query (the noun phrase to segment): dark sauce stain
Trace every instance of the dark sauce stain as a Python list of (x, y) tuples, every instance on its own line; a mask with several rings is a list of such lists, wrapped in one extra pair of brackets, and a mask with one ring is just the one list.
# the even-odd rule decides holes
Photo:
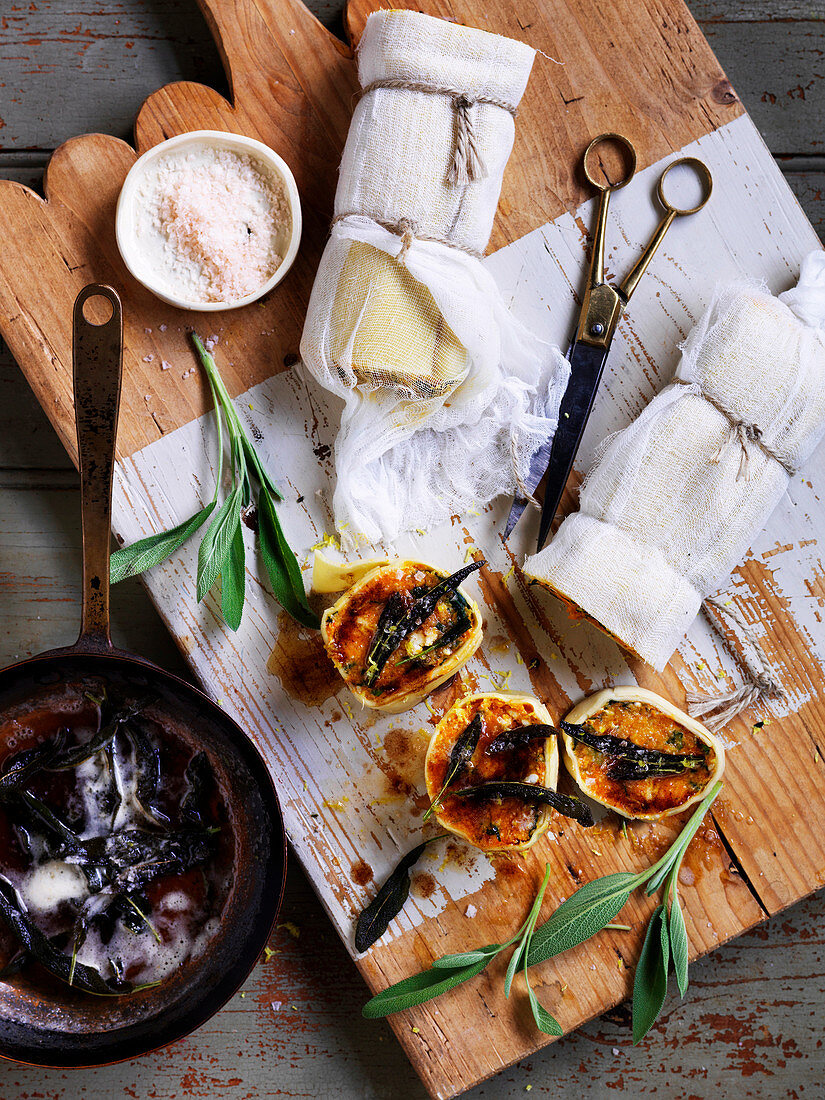
[(423, 766), (426, 749), (426, 744), (418, 732), (402, 729), (392, 729), (385, 735), (383, 746), (387, 761), (399, 779), (411, 785), (423, 785), (424, 779)]
[(446, 859), (453, 865), (469, 872), (476, 866), (477, 862), (475, 851), (467, 846), (450, 841), (447, 845), (446, 854)]
[(411, 890), (415, 895), (424, 899), (428, 899), (432, 897), (436, 890), (437, 886), (437, 882), (433, 875), (428, 873), (419, 873), (414, 876), (411, 886)]
[(526, 872), (526, 868), (523, 862), (516, 856), (511, 853), (496, 853), (495, 863), (496, 876), (501, 878), (506, 881), (510, 881), (522, 878)]
[(351, 867), (350, 872), (352, 881), (359, 886), (365, 886), (374, 878), (374, 873), (372, 869), (363, 859), (358, 859)]
[(451, 707), (468, 692), (461, 673), (457, 673), (434, 691), (429, 698), (429, 707), (431, 712), (429, 720), (431, 724), (436, 725)]
[(717, 832), (713, 825), (703, 824), (696, 834), (685, 854), (678, 880), (684, 885), (697, 886), (708, 871), (714, 871), (718, 874), (720, 866), (729, 874), (728, 868), (729, 862)]
[(320, 635), (301, 626), (284, 611), (278, 615), (278, 633), (276, 645), (267, 663), (267, 670), (277, 677), (287, 694), (309, 706), (317, 706), (334, 695), (343, 685), (341, 678), (326, 653)]

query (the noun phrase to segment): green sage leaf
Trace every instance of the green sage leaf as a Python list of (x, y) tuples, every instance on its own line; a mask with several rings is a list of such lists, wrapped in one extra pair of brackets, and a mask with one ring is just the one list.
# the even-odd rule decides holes
[(532, 966), (571, 948), (588, 939), (609, 924), (624, 906), (633, 890), (639, 883), (639, 876), (626, 872), (617, 872), (592, 881), (579, 888), (573, 895), (559, 906), (546, 922), (535, 931), (525, 962), (526, 967)]
[(672, 959), (680, 994), (683, 998), (688, 987), (688, 965), (689, 947), (684, 918), (674, 883), (672, 898), (668, 920), (668, 929)]
[(655, 909), (650, 919), (642, 949), (635, 971), (632, 1008), (634, 1044), (638, 1044), (651, 1028), (663, 1006), (666, 994), (669, 959), (669, 943), (666, 911), (663, 903)]
[(151, 535), (113, 553), (110, 562), (110, 584), (116, 584), (124, 579), (139, 575), (166, 560), (200, 528), (215, 508), (216, 502), (213, 500), (197, 513), (172, 529)]
[(362, 1015), (369, 1020), (387, 1016), (433, 999), (481, 973), (487, 966), (492, 956), (485, 955), (482, 959), (473, 964), (447, 971), (433, 968), (404, 979), (376, 995), (362, 1008)]
[(474, 964), (485, 959), (491, 959), (502, 950), (505, 945), (491, 944), (474, 950), (445, 955), (433, 960), (432, 967), (436, 969), (453, 969)]
[(558, 1037), (563, 1035), (563, 1030), (558, 1022), (539, 1002), (525, 974), (528, 995), (530, 1005), (534, 1020), (538, 1029), (546, 1034)]
[(218, 510), (204, 536), (199, 548), (197, 574), (197, 599), (200, 603), (211, 588), (218, 576), (228, 553), (231, 542), (240, 519), (242, 504), (242, 487), (239, 483), (232, 490)]
[(509, 998), (514, 977), (519, 966), (523, 961), (525, 950), (527, 945), (525, 940), (521, 939), (517, 944), (510, 959), (505, 976), (505, 982), (504, 986), (505, 996)]
[(272, 497), (279, 501), (283, 499), (282, 494), (264, 467), (239, 420), (238, 424), (241, 434), (241, 441), (244, 452), (248, 461), (254, 470), (257, 478), (262, 487), (266, 488)]
[(221, 608), (224, 619), (231, 630), (237, 631), (240, 625), (244, 608), (246, 575), (245, 566), (245, 552), (242, 523), (239, 518), (225, 559), (221, 568)]
[(261, 488), (258, 498), (259, 543), (266, 570), (276, 598), (283, 608), (300, 623), (317, 630), (321, 624), (317, 615), (309, 606), (299, 565), (283, 534), (272, 500), (265, 489)]

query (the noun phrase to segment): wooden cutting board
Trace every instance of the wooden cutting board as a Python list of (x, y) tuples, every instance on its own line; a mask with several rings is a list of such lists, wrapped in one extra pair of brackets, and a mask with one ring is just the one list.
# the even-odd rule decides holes
[[(107, 280), (121, 290), (126, 314), (125, 379), (115, 503), (115, 532), (126, 542), (180, 520), (210, 494), (215, 445), (205, 390), (187, 347), (187, 328), (217, 337), (218, 364), (287, 496), (280, 514), (301, 560), (331, 526), (329, 506), (336, 413), (293, 369), (311, 282), (327, 232), (339, 157), (357, 87), (352, 55), (295, 0), (200, 0), (230, 72), (233, 104), (203, 86), (182, 82), (162, 89), (147, 100), (135, 125), (138, 152), (173, 134), (204, 127), (247, 132), (274, 147), (294, 169), (305, 209), (302, 253), (289, 277), (265, 302), (225, 315), (184, 314), (158, 302), (126, 274), (115, 248), (112, 216), (120, 185), (136, 154), (127, 144), (105, 135), (85, 135), (58, 148), (45, 175), (46, 202), (14, 182), (0, 183), (0, 329), (71, 455), (75, 453), (71, 384), (71, 303), (84, 283)], [(577, 467), (579, 477), (600, 437), (631, 420), (673, 372), (678, 346), (707, 303), (716, 280), (753, 276), (779, 292), (795, 281), (801, 257), (819, 244), (694, 22), (680, 0), (537, 0), (533, 3), (428, 0), (427, 12), (521, 39), (540, 49), (518, 120), (516, 143), (505, 179), (488, 265), (517, 313), (543, 335), (565, 344), (582, 282), (592, 208), (574, 170), (586, 142), (599, 131), (618, 130), (635, 141), (643, 171), (615, 200), (607, 267), (611, 275), (626, 271), (658, 218), (651, 196), (659, 164), (679, 151), (702, 156), (715, 176), (714, 200), (703, 214), (674, 227), (621, 325)], [(526, 587), (515, 565), (535, 535), (535, 519), (524, 521), (509, 549), (499, 539), (506, 501), (475, 516), (399, 541), (393, 549), (456, 568), (475, 547), (490, 561), (479, 582), (486, 618), (486, 644), (456, 684), (408, 714), (384, 719), (355, 712), (312, 637), (278, 614), (249, 541), (247, 610), (239, 633), (225, 631), (212, 596), (195, 606), (194, 545), (147, 578), (149, 591), (206, 689), (237, 718), (259, 745), (278, 783), (290, 838), (340, 933), (352, 950), (352, 919), (392, 865), (420, 836), (425, 738), (457, 690), (501, 686), (537, 692), (557, 716), (582, 695), (609, 683), (637, 681), (681, 699), (686, 685), (709, 689), (737, 680), (738, 671), (707, 624), (698, 620), (663, 676), (630, 661), (588, 625), (572, 626), (555, 601)], [(817, 743), (825, 723), (823, 685), (825, 577), (816, 543), (825, 527), (820, 451), (799, 477), (725, 590), (759, 632), (787, 693), (757, 730), (750, 714), (729, 727), (728, 783), (682, 871), (692, 955), (709, 950), (825, 883), (825, 771)], [(587, 878), (648, 863), (674, 833), (664, 826), (630, 826), (625, 837), (610, 819), (589, 833), (562, 821), (530, 855), (493, 862), (456, 844), (436, 844), (415, 875), (410, 904), (385, 938), (357, 963), (373, 990), (425, 966), (434, 955), (505, 937), (522, 921), (547, 861), (552, 870), (543, 916)], [(541, 1046), (519, 992), (506, 1002), (496, 966), (474, 982), (392, 1021), (403, 1046), (433, 1096), (452, 1096)], [(633, 899), (623, 912), (632, 932), (608, 932), (536, 970), (537, 993), (568, 1031), (627, 996), (650, 900)], [(355, 39), (373, 3), (355, 0), (347, 13)]]

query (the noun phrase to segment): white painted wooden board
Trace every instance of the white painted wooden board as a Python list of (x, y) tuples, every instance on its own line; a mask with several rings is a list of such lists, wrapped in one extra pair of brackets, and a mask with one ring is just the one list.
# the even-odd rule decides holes
[[(389, 797), (381, 763), (383, 746), (401, 729), (413, 736), (427, 724), (424, 703), (407, 715), (382, 717), (354, 712), (344, 690), (310, 707), (291, 696), (265, 666), (277, 634), (278, 610), (261, 584), (249, 536), (248, 604), (240, 631), (234, 635), (222, 626), (213, 595), (198, 607), (194, 604), (196, 541), (148, 577), (149, 590), (170, 629), (209, 692), (256, 738), (281, 792), (288, 835), (342, 938), (351, 946), (352, 918), (369, 893), (351, 881), (350, 868), (357, 860), (366, 860), (379, 880), (421, 831), (409, 799)], [(672, 375), (679, 344), (702, 313), (718, 280), (761, 279), (776, 294), (795, 283), (801, 259), (819, 243), (749, 119), (742, 117), (682, 150), (707, 162), (715, 179), (713, 200), (700, 215), (677, 222), (642, 283), (619, 329), (577, 464), (581, 473), (600, 438), (629, 422)], [(280, 513), (287, 536), (303, 561), (331, 527), (330, 510), (332, 459), (317, 460), (333, 445), (337, 417), (334, 402), (291, 370), (254, 388), (236, 400), (240, 413), (259, 435), (266, 464), (286, 490)], [(180, 521), (209, 498), (216, 443), (208, 416), (170, 433), (119, 465), (114, 510), (115, 532), (126, 542)], [(486, 262), (516, 313), (543, 336), (566, 344), (585, 267), (585, 245), (593, 207), (589, 203), (491, 256)], [(789, 615), (820, 671), (825, 655), (819, 600), (805, 582), (823, 571), (817, 539), (825, 529), (820, 450), (793, 485), (750, 553), (770, 563), (774, 584), (787, 596)], [(543, 656), (559, 658), (552, 668), (562, 688), (575, 699), (585, 690), (632, 679), (624, 658), (613, 644), (588, 625), (573, 626), (551, 597), (541, 597), (541, 616), (511, 576), (509, 586)], [(392, 549), (457, 569), (471, 545), (483, 550), (493, 569), (505, 575), (535, 538), (535, 519), (523, 521), (508, 549), (498, 537), (509, 502), (499, 501), (479, 515), (423, 535), (404, 536)], [(606, 267), (611, 278), (626, 272), (659, 219), (651, 197), (662, 163), (643, 172), (613, 199)], [(480, 854), (469, 867), (440, 867), (439, 888), (429, 899), (413, 898), (389, 937), (471, 894), (494, 873), (488, 860)], [(489, 640), (508, 633), (488, 610), (487, 642), (468, 668), (479, 684), (529, 690), (529, 679), (512, 646), (490, 649)], [(716, 687), (719, 667), (734, 677), (738, 674), (705, 623), (697, 619), (680, 651), (701, 688)], [(761, 609), (736, 572), (729, 586), (747, 616), (758, 623)], [(797, 710), (821, 685), (814, 683), (771, 708), (775, 716)], [(431, 857), (438, 867), (444, 855), (435, 847)], [(423, 774), (408, 776), (423, 791)], [(220, 339), (214, 351), (220, 366)]]

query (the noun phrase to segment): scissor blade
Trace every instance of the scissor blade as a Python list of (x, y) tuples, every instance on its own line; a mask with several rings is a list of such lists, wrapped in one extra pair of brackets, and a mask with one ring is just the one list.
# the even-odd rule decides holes
[[(531, 459), (528, 473), (524, 481), (524, 486), (530, 493), (534, 494), (543, 476), (550, 458), (551, 446), (549, 443), (540, 446)], [(509, 513), (503, 536), (506, 541), (523, 514), (529, 502), (524, 497), (516, 497)]]
[(557, 509), (589, 416), (609, 350), (575, 342), (568, 357), (571, 365), (570, 380), (561, 403), (558, 427), (554, 436), (547, 471), (547, 479), (539, 529), (538, 550), (542, 549)]

